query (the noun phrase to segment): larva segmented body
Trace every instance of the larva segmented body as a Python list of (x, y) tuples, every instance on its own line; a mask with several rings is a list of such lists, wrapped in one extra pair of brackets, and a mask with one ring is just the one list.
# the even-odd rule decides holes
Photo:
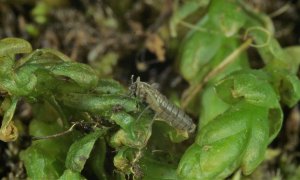
[(137, 82), (132, 83), (130, 90), (138, 97), (142, 99), (148, 104), (150, 108), (156, 112), (156, 116), (170, 124), (173, 127), (177, 129), (187, 131), (190, 133), (194, 132), (196, 127), (191, 118), (187, 115), (179, 108), (170, 102), (169, 102), (167, 98), (163, 95), (156, 89), (150, 85), (144, 82), (141, 82), (139, 76), (136, 81)]

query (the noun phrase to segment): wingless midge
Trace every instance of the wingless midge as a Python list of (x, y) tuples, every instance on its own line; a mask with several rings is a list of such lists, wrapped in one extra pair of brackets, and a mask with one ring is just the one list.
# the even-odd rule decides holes
[(149, 84), (145, 82), (140, 81), (140, 77), (138, 77), (136, 81), (131, 83), (130, 89), (131, 93), (140, 98), (149, 105), (149, 106), (156, 114), (155, 116), (159, 119), (161, 119), (165, 121), (173, 127), (180, 130), (187, 131), (192, 134), (195, 130), (196, 126), (191, 118), (182, 110), (178, 107), (173, 104), (163, 95), (155, 88)]

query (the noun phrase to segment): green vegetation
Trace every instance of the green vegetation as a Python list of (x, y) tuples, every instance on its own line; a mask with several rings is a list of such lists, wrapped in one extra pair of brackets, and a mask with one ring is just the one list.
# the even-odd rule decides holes
[[(196, 133), (191, 136), (186, 132), (179, 131), (160, 121), (154, 121), (155, 113), (140, 99), (131, 95), (125, 87), (113, 79), (105, 78), (103, 74), (112, 72), (111, 61), (98, 63), (96, 70), (86, 64), (76, 62), (57, 50), (51, 49), (39, 49), (32, 51), (31, 43), (19, 38), (5, 38), (0, 40), (0, 77), (1, 109), (3, 117), (0, 133), (0, 140), (7, 142), (17, 141), (20, 133), (24, 134), (22, 126), (14, 117), (18, 102), (23, 101), (31, 103), (34, 118), (29, 121), (29, 135), (34, 139), (29, 147), (20, 153), (20, 157), (24, 164), (28, 179), (83, 179), (87, 178), (110, 179), (181, 179), (186, 180), (201, 179), (223, 179), (237, 172), (235, 178), (238, 174), (249, 175), (264, 161), (268, 145), (276, 138), (282, 127), (284, 116), (283, 107), (291, 108), (297, 104), (300, 98), (300, 81), (297, 75), (300, 62), (299, 55), (300, 47), (282, 48), (274, 36), (274, 28), (271, 20), (267, 15), (256, 11), (243, 1), (235, 0), (214, 0), (210, 1), (188, 0), (175, 8), (169, 23), (170, 33), (177, 41), (184, 33), (184, 39), (177, 51), (177, 62), (179, 73), (190, 84), (181, 97), (181, 108), (198, 117)], [(258, 51), (258, 56), (264, 64), (254, 68), (250, 64), (252, 60), (246, 50), (250, 47)], [(46, 13), (38, 13), (38, 5), (35, 10), (35, 16), (42, 14), (36, 21), (41, 24), (47, 23), (46, 15), (50, 9), (40, 6)], [(179, 26), (186, 26), (190, 28), (189, 32), (181, 32)], [(113, 66), (115, 66), (118, 56), (112, 52)], [(299, 172), (299, 167), (294, 166), (294, 170)], [(109, 68), (101, 69), (106, 63)], [(206, 12), (199, 13), (205, 8)]]

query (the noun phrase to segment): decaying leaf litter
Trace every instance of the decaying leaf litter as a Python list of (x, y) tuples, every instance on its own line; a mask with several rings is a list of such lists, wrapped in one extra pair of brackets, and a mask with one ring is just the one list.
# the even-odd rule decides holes
[[(5, 165), (1, 170), (1, 176), (22, 178), (29, 177), (36, 179), (41, 178), (46, 173), (47, 177), (74, 178), (78, 179), (82, 177), (103, 179), (118, 178), (164, 178), (175, 179), (178, 173), (184, 178), (183, 164), (191, 162), (188, 152), (182, 157), (187, 147), (194, 143), (191, 148), (202, 144), (204, 152), (214, 148), (215, 144), (211, 146), (204, 143), (216, 141), (208, 133), (221, 133), (216, 127), (227, 128), (221, 124), (209, 122), (213, 116), (225, 110), (228, 103), (233, 114), (237, 108), (242, 112), (236, 112), (238, 118), (240, 113), (246, 114), (254, 111), (259, 116), (263, 118), (268, 111), (275, 119), (280, 117), (280, 108), (272, 98), (259, 102), (262, 96), (253, 96), (249, 90), (255, 92), (256, 87), (270, 95), (271, 89), (277, 88), (282, 94), (289, 93), (289, 89), (298, 89), (294, 85), (296, 80), (293, 75), (283, 76), (286, 72), (272, 71), (279, 66), (290, 68), (281, 63), (270, 65), (267, 75), (274, 76), (272, 80), (259, 71), (237, 72), (217, 83), (215, 93), (209, 85), (219, 80), (218, 73), (213, 76), (207, 76), (212, 69), (210, 64), (201, 64), (202, 70), (185, 69), (184, 52), (182, 43), (190, 44), (183, 40), (187, 33), (204, 30), (203, 35), (195, 33), (194, 38), (209, 35), (207, 46), (211, 45), (219, 55), (213, 58), (213, 67), (217, 67), (218, 58), (225, 59), (238, 49), (247, 29), (240, 21), (229, 15), (225, 17), (224, 24), (220, 26), (223, 33), (232, 38), (216, 36), (213, 32), (219, 30), (211, 24), (195, 26), (208, 13), (213, 17), (224, 18), (218, 11), (218, 3), (205, 1), (190, 1), (191, 5), (199, 3), (187, 16), (176, 23), (176, 13), (180, 12), (182, 6), (190, 7), (186, 2), (166, 0), (162, 2), (150, 1), (131, 2), (103, 1), (93, 3), (88, 1), (78, 1), (71, 3), (67, 1), (55, 2), (1, 2), (0, 7), (1, 23), (0, 34), (1, 38), (10, 37), (19, 37), (28, 40), (34, 49), (41, 48), (54, 48), (78, 62), (90, 64), (100, 79), (96, 89), (84, 95), (76, 92), (67, 96), (55, 97), (64, 102), (65, 109), (63, 113), (72, 124), (79, 120), (87, 121), (70, 134), (63, 137), (64, 144), (55, 139), (31, 143), (29, 135), (40, 137), (61, 132), (68, 128), (62, 126), (61, 114), (53, 106), (52, 101), (42, 102), (32, 99), (24, 98), (18, 101), (14, 118), (15, 125), (19, 132), (18, 141), (11, 143), (2, 143), (1, 148), (5, 154), (1, 160)], [(160, 83), (161, 92), (177, 105), (185, 99), (183, 95), (196, 88), (196, 94), (191, 100), (185, 110), (192, 116), (196, 123), (200, 112), (200, 128), (209, 123), (200, 135), (182, 142), (186, 137), (160, 121), (152, 124), (153, 112), (147, 110), (139, 117), (142, 110), (146, 108), (146, 103), (133, 107), (137, 100), (130, 100), (131, 104), (124, 108), (118, 98), (120, 94), (127, 99), (126, 89), (130, 84), (130, 76), (133, 74), (140, 75), (143, 81)], [(299, 173), (297, 153), (299, 149), (299, 143), (297, 139), (299, 123), (297, 116), (298, 111), (297, 106), (292, 109), (283, 105), (284, 122), (279, 135), (270, 146), (262, 164), (248, 178), (262, 179), (279, 178), (297, 178)], [(276, 29), (274, 36), (283, 47), (294, 46), (284, 50), (297, 59), (299, 38), (297, 33), (299, 17), (299, 3), (279, 1), (273, 3), (250, 1), (252, 10), (247, 12), (253, 16), (258, 12), (264, 12), (271, 17)], [(248, 60), (252, 67), (259, 69), (272, 61), (272, 56), (281, 59), (282, 55), (269, 53), (266, 50), (248, 46)], [(91, 152), (91, 158), (86, 161), (83, 157), (75, 156), (81, 152), (69, 153), (71, 147), (75, 147), (74, 139), (81, 138), (83, 143), (90, 142), (94, 145), (86, 146), (86, 152)], [(247, 34), (261, 45), (267, 42), (268, 36), (262, 31), (254, 29)], [(34, 160), (45, 160), (44, 171), (35, 174), (34, 163), (28, 158), (29, 154), (34, 155)], [(105, 110), (94, 108), (93, 100), (100, 102), (110, 102), (112, 106)], [(297, 101), (297, 92), (289, 97), (282, 97), (281, 101), (290, 106)], [(103, 125), (109, 128), (108, 134), (96, 141), (91, 138), (108, 130), (95, 130)], [(234, 132), (234, 121), (225, 115), (218, 118), (225, 122), (233, 123), (230, 129)], [(226, 89), (232, 82), (235, 86), (233, 97), (228, 96)], [(252, 77), (253, 85), (243, 93), (244, 81), (251, 81)], [(79, 167), (71, 167), (67, 164), (75, 160), (80, 157)], [(73, 107), (79, 111), (90, 111), (70, 116)], [(69, 82), (73, 77), (65, 75), (58, 80)], [(203, 77), (207, 79), (198, 91), (197, 84)], [(112, 77), (122, 83), (122, 86), (116, 82), (103, 79)], [(64, 153), (49, 149), (49, 147), (60, 147)], [(236, 171), (232, 178), (240, 178), (242, 172)], [(190, 170), (194, 179), (199, 170)], [(215, 94), (216, 92), (226, 104), (222, 104)], [(195, 102), (199, 95), (203, 93), (201, 101)], [(83, 96), (87, 101), (78, 106)], [(1, 91), (2, 100), (8, 95)], [(243, 96), (247, 101), (237, 103)], [(280, 88), (280, 82), (284, 84), (287, 88)], [(289, 71), (296, 72), (298, 65)], [(96, 149), (101, 149), (101, 154), (95, 153)], [(176, 169), (180, 160), (181, 170)], [(176, 32), (176, 38), (172, 37), (172, 32)], [(240, 61), (244, 63), (246, 58), (242, 57)], [(258, 104), (264, 108), (255, 109)], [(243, 51), (237, 56), (245, 56)], [(140, 123), (135, 123), (134, 119), (139, 119)], [(267, 123), (260, 128), (267, 128)], [(219, 147), (224, 151), (224, 144)], [(275, 125), (272, 129), (276, 135)], [(265, 108), (270, 106), (271, 112)], [(134, 129), (142, 129), (136, 133)], [(224, 134), (217, 138), (225, 138)], [(214, 45), (208, 42), (220, 43)], [(262, 85), (270, 83), (269, 87)], [(246, 20), (251, 24), (257, 23)], [(248, 65), (240, 64), (243, 68)], [(238, 149), (234, 146), (231, 151)], [(227, 52), (220, 51), (227, 48)], [(225, 67), (223, 77), (227, 71)], [(216, 107), (211, 109), (212, 103)], [(25, 169), (21, 162), (25, 162)], [(26, 163), (33, 167), (26, 167)], [(243, 111), (244, 108), (252, 111)], [(241, 130), (239, 125), (236, 130)], [(59, 157), (55, 161), (53, 157)]]

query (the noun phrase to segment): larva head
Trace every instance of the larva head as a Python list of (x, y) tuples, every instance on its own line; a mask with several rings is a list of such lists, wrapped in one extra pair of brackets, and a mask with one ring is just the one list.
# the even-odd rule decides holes
[(137, 87), (137, 86), (136, 82), (133, 81), (134, 75), (132, 75), (131, 78), (131, 85), (129, 87), (129, 91), (131, 96), (135, 95), (136, 93), (135, 94)]
[(131, 87), (130, 85), (129, 89), (132, 95), (134, 95), (142, 99), (143, 101), (146, 98), (147, 94), (147, 90), (149, 89), (149, 85), (147, 83), (143, 82), (140, 81), (140, 77), (137, 77), (136, 81), (134, 82), (132, 82)]
[(139, 96), (139, 92), (142, 84), (141, 85), (140, 77), (137, 77), (136, 81), (134, 82), (133, 78), (135, 77), (132, 75), (131, 80), (131, 84), (129, 88), (130, 94), (132, 95)]

